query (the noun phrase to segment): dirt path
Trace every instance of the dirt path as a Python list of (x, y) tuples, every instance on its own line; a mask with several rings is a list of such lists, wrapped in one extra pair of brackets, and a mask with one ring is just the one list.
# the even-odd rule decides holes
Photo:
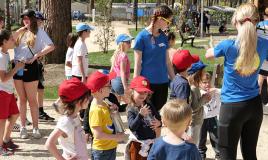
[[(1, 160), (37, 160), (35, 159), (44, 160), (55, 160), (45, 148), (44, 145), (46, 140), (48, 136), (52, 131), (55, 128), (56, 122), (53, 123), (40, 123), (40, 130), (43, 136), (43, 138), (38, 140), (36, 140), (31, 137), (30, 139), (25, 140), (19, 139), (19, 135), (18, 131), (13, 133), (13, 138), (16, 144), (19, 144), (21, 149), (15, 153), (15, 155), (8, 157), (0, 157)], [(264, 118), (261, 129), (260, 133), (258, 146), (257, 150), (258, 158), (260, 160), (267, 160), (268, 154), (267, 150), (268, 146), (268, 117), (264, 115)], [(59, 118), (59, 116), (52, 108), (47, 106), (50, 106), (52, 102), (50, 101), (46, 101), (45, 104), (45, 109), (49, 114), (57, 119)], [(118, 145), (117, 152), (117, 160), (123, 160), (124, 151), (125, 143)], [(214, 154), (212, 149), (209, 144), (207, 154), (207, 158), (212, 159), (214, 159)], [(241, 152), (240, 154), (240, 149), (238, 149), (238, 159), (242, 159)], [(123, 112), (122, 117), (124, 122), (126, 123), (126, 116)], [(31, 134), (31, 125), (30, 127), (26, 127), (29, 129), (29, 133)], [(90, 154), (90, 145), (88, 145), (89, 152)], [(29, 116), (29, 110), (28, 112), (28, 118)], [(129, 130), (126, 131), (129, 132)]]

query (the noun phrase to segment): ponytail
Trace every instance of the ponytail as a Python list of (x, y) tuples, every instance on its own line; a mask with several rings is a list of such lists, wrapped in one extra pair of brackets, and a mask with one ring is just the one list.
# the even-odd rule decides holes
[(254, 73), (258, 68), (260, 64), (260, 60), (259, 56), (257, 52), (257, 37), (256, 26), (255, 26), (259, 19), (259, 17), (257, 9), (253, 4), (249, 3), (239, 6), (238, 8), (234, 14), (232, 21), (232, 23), (236, 26), (238, 26), (237, 45), (239, 54), (236, 60), (234, 68), (240, 75), (244, 76), (248, 76)]

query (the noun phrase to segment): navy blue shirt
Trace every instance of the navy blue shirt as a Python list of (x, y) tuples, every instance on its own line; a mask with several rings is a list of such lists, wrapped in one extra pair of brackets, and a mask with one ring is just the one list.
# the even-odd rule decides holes
[(233, 102), (238, 102), (248, 100), (253, 98), (259, 95), (258, 74), (261, 66), (264, 60), (267, 59), (268, 55), (268, 40), (259, 37), (257, 43), (257, 51), (259, 55), (260, 61), (258, 68), (255, 72), (248, 76), (241, 76), (234, 68), (235, 63), (237, 58), (239, 54), (237, 45), (235, 40), (225, 40), (219, 43), (214, 49), (214, 56), (217, 57), (224, 57), (224, 66), (223, 83), (221, 93), (221, 98), (222, 102), (228, 103)]
[[(150, 128), (150, 125), (148, 121), (140, 114), (139, 113), (139, 108), (138, 108), (134, 106), (128, 106), (127, 116), (129, 128), (139, 141), (140, 140), (152, 139), (156, 138), (156, 136), (155, 131)], [(161, 121), (161, 118), (159, 114), (154, 107), (151, 106), (153, 105), (147, 104), (150, 108), (153, 117), (154, 115), (155, 117), (155, 118)]]
[(170, 85), (171, 91), (170, 95), (170, 99), (176, 98), (180, 99), (184, 99), (188, 101), (186, 102), (189, 102), (190, 90), (191, 92), (190, 86), (188, 80), (180, 75), (179, 76), (178, 73), (172, 81)]
[(157, 139), (153, 145), (149, 153), (147, 160), (201, 160), (201, 157), (199, 152), (195, 144), (193, 144), (185, 142), (182, 143), (177, 145), (173, 145), (168, 143), (163, 140), (163, 137), (161, 137)]
[(167, 83), (168, 81), (168, 72), (167, 68), (166, 57), (168, 46), (168, 40), (167, 36), (163, 33), (156, 37), (153, 37), (151, 33), (148, 30), (144, 29), (136, 36), (134, 47), (134, 50), (137, 50), (142, 52), (141, 72), (140, 74), (145, 77), (153, 84), (160, 84)]

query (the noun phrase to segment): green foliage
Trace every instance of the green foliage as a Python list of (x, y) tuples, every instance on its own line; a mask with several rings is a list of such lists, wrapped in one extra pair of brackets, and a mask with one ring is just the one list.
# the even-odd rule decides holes
[(58, 97), (58, 86), (46, 86), (44, 92), (44, 98), (47, 99), (57, 99)]

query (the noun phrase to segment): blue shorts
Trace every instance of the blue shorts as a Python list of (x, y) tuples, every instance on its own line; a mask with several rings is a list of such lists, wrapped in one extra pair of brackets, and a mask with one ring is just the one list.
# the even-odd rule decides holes
[(122, 82), (121, 77), (116, 77), (115, 79), (111, 80), (112, 90), (112, 92), (118, 95), (123, 95), (124, 93), (124, 88)]
[(92, 155), (91, 159), (94, 160), (115, 160), (116, 158), (116, 148), (108, 150), (96, 150), (92, 149), (91, 153)]

